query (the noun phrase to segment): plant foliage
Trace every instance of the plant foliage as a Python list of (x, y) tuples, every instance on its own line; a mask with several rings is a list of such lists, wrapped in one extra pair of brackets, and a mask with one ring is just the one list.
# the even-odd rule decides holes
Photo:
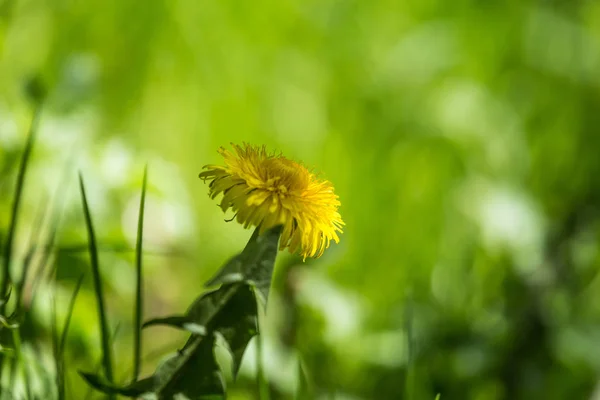
[(138, 397), (170, 399), (178, 395), (193, 399), (220, 398), (225, 396), (225, 387), (220, 369), (215, 359), (214, 350), (216, 335), (221, 336), (229, 346), (233, 361), (233, 376), (237, 375), (244, 352), (250, 340), (259, 333), (258, 318), (257, 297), (265, 304), (268, 296), (281, 228), (276, 227), (260, 235), (257, 228), (242, 252), (228, 261), (205, 286), (211, 287), (219, 285), (219, 287), (201, 294), (189, 307), (185, 314), (152, 319), (146, 322), (143, 327), (147, 328), (157, 325), (166, 325), (189, 332), (189, 338), (183, 347), (158, 366), (153, 375), (124, 386), (116, 385), (96, 374), (81, 372), (81, 376), (94, 388), (107, 394), (118, 394), (129, 397)]

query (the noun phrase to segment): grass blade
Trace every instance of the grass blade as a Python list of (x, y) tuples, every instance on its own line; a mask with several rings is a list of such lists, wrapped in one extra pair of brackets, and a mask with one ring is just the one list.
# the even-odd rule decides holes
[(143, 305), (143, 286), (142, 263), (142, 249), (143, 235), (144, 213), (147, 184), (147, 165), (144, 170), (139, 210), (136, 247), (136, 296), (134, 322), (134, 366), (132, 383), (138, 379), (141, 365), (142, 331)]
[(24, 289), (33, 259), (38, 249), (42, 230), (41, 227), (49, 208), (43, 207), (47, 200), (43, 199), (41, 204), (38, 206), (38, 210), (31, 234), (30, 233), (29, 243), (27, 248), (27, 252), (23, 260), (21, 276), (15, 285), (16, 298), (15, 309), (14, 313), (20, 313), (24, 295)]
[(100, 328), (100, 332), (102, 348), (102, 363), (106, 379), (110, 382), (113, 382), (113, 372), (112, 355), (110, 343), (110, 334), (107, 316), (105, 310), (104, 296), (99, 266), (97, 246), (92, 220), (88, 204), (82, 175), (79, 173), (79, 180), (84, 213), (88, 235), (90, 259), (92, 270), (92, 274), (95, 294), (97, 303)]
[[(6, 239), (4, 243), (3, 254), (4, 262), (2, 266), (2, 279), (0, 283), (0, 297), (3, 297), (11, 283), (10, 269), (14, 239), (17, 225), (19, 212), (26, 174), (36, 135), (42, 108), (39, 103), (34, 110), (28, 136), (19, 167), (13, 202), (11, 210), (10, 222)], [(0, 304), (0, 314), (4, 314), (6, 304)]]
[(57, 378), (58, 400), (64, 400), (65, 398), (64, 358), (64, 354), (67, 337), (71, 319), (76, 300), (82, 284), (83, 283), (84, 275), (79, 278), (69, 303), (65, 322), (56, 354), (57, 360)]
[[(40, 285), (46, 271), (51, 263), (51, 257), (55, 249), (54, 245), (55, 245), (59, 228), (64, 211), (64, 202), (58, 201), (58, 193), (67, 191), (66, 169), (63, 178), (62, 183), (58, 185), (54, 198), (54, 204), (49, 228), (49, 232), (46, 239), (46, 243), (42, 245), (41, 251), (41, 255), (36, 272), (32, 281), (31, 290), (32, 295), (30, 301), (32, 305), (34, 302), (37, 289)], [(49, 275), (53, 275), (54, 266), (50, 266), (52, 273)], [(86, 246), (87, 251), (90, 246)]]
[[(10, 274), (10, 269), (12, 256), (13, 244), (17, 226), (19, 212), (26, 174), (38, 127), (42, 108), (42, 103), (38, 102), (35, 107), (27, 139), (19, 167), (16, 184), (14, 197), (11, 210), (9, 226), (7, 236), (3, 244), (3, 256), (4, 262), (2, 265), (2, 273), (0, 283), (0, 298), (4, 298), (12, 281)], [(4, 355), (0, 353), (0, 382), (2, 375), (2, 369), (4, 361)], [(0, 303), (0, 315), (5, 315), (6, 303)]]
[[(50, 204), (46, 207), (48, 200), (44, 198), (38, 213), (38, 217), (31, 235), (27, 254), (23, 263), (23, 269), (21, 279), (16, 283), (17, 294), (15, 310), (18, 312), (21, 308), (22, 303), (24, 299), (24, 290), (29, 273), (31, 270), (34, 253), (39, 250), (41, 257), (38, 263), (37, 273), (34, 272), (33, 282), (31, 286), (30, 291), (35, 294), (36, 287), (39, 280), (43, 275), (50, 255), (53, 250), (56, 239), (58, 228), (63, 215), (65, 202), (58, 199), (60, 195), (68, 192), (71, 164), (67, 164), (64, 168), (59, 182), (56, 188)], [(40, 228), (46, 219), (50, 219), (49, 223), (48, 232)], [(42, 240), (42, 233), (46, 233), (44, 240)], [(47, 242), (44, 244), (39, 244), (43, 241)]]

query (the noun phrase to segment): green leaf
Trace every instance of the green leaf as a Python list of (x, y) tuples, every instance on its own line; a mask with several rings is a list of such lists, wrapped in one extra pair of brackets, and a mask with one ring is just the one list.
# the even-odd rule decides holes
[(243, 263), (242, 256), (243, 253), (240, 253), (229, 260), (224, 266), (219, 269), (215, 275), (210, 280), (205, 283), (205, 287), (211, 287), (216, 286), (221, 284), (225, 284), (243, 281), (245, 276), (242, 273), (242, 267)]
[(265, 306), (267, 301), (273, 273), (276, 258), (278, 250), (278, 244), (282, 226), (276, 226), (260, 235), (256, 235), (253, 242), (252, 239), (242, 253), (245, 254), (243, 266), (243, 274), (248, 281), (254, 284), (263, 298)]
[(180, 329), (189, 331), (190, 333), (198, 335), (206, 335), (207, 331), (205, 327), (196, 323), (192, 321), (186, 316), (169, 316), (171, 317), (158, 318), (152, 319), (144, 323), (143, 328), (152, 326), (161, 325), (169, 326)]
[(169, 399), (179, 394), (184, 395), (191, 399), (201, 399), (207, 396), (224, 395), (225, 391), (224, 381), (214, 355), (214, 350), (215, 336), (211, 334), (210, 338), (206, 337), (196, 337), (198, 345), (189, 349), (189, 357), (183, 350), (179, 355), (168, 361), (163, 367), (158, 369), (155, 375), (156, 379), (160, 382), (158, 393), (159, 398), (165, 398)]
[(19, 324), (15, 321), (15, 318), (7, 318), (3, 316), (0, 315), (0, 328), (5, 328), (13, 330), (19, 328)]
[(215, 339), (214, 334), (209, 338), (203, 338), (191, 352), (180, 351), (169, 358), (160, 365), (152, 376), (138, 381), (126, 386), (114, 385), (103, 378), (93, 374), (80, 371), (80, 375), (92, 386), (102, 392), (109, 394), (118, 394), (129, 397), (137, 397), (149, 394), (155, 394), (160, 399), (172, 399), (179, 395), (183, 395), (190, 399), (205, 399), (209, 396), (218, 396), (223, 399), (224, 393), (224, 383), (215, 358), (213, 350)]
[(267, 301), (272, 278), (275, 261), (277, 255), (279, 238), (281, 233), (282, 228), (280, 225), (270, 229), (259, 235), (259, 228), (256, 228), (246, 246), (242, 252), (227, 262), (205, 285), (207, 287), (239, 281), (244, 281), (254, 285), (261, 295), (265, 305)]
[[(258, 322), (256, 298), (251, 287), (246, 284), (227, 284), (217, 290), (204, 294), (194, 301), (184, 316), (174, 316), (153, 319), (145, 323), (144, 327), (159, 325), (166, 325), (186, 330), (199, 335), (205, 335), (207, 331), (219, 332), (228, 343), (233, 359), (233, 375), (236, 376), (245, 350), (251, 338), (258, 333)], [(186, 349), (195, 342), (192, 336), (183, 348)]]
[(232, 366), (233, 378), (237, 377), (242, 358), (249, 342), (254, 336), (258, 334), (258, 317), (257, 302), (252, 288), (246, 285), (240, 285), (239, 288), (223, 310), (217, 317), (215, 322), (214, 329), (221, 334), (227, 343), (231, 352), (233, 361)]
[(140, 396), (146, 393), (151, 393), (155, 385), (154, 377), (146, 378), (124, 387), (118, 386), (95, 374), (81, 371), (79, 373), (87, 383), (96, 389), (104, 393), (111, 394), (118, 394), (129, 397), (135, 397)]
[(233, 376), (237, 375), (243, 355), (251, 338), (258, 334), (258, 312), (255, 294), (260, 293), (266, 301), (268, 296), (281, 228), (280, 225), (261, 234), (257, 228), (242, 253), (228, 261), (207, 285), (222, 285), (217, 289), (203, 294), (194, 301), (185, 314), (152, 319), (146, 322), (143, 327), (165, 325), (186, 330), (192, 333), (187, 342), (179, 352), (160, 365), (151, 377), (137, 381), (127, 386), (117, 386), (93, 374), (81, 373), (85, 380), (95, 388), (106, 393), (135, 397), (147, 393), (154, 393), (160, 399), (169, 399), (176, 395), (182, 395), (192, 399), (205, 399), (209, 396), (224, 397), (224, 385), (220, 370), (214, 355), (215, 333), (220, 334), (226, 341), (232, 354), (233, 362)]

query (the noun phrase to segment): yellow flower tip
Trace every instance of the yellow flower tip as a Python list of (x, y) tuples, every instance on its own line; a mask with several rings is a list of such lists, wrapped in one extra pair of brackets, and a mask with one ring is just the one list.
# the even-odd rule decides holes
[(224, 158), (225, 166), (207, 165), (203, 167), (206, 171), (200, 173), (199, 178), (205, 181), (209, 179), (209, 194), (212, 199), (223, 193), (220, 206), (225, 213), (230, 207), (235, 214), (236, 220), (246, 228), (253, 226), (260, 227), (260, 233), (277, 225), (283, 226), (280, 242), (280, 249), (288, 248), (291, 253), (297, 252), (305, 259), (309, 257), (320, 257), (329, 246), (331, 241), (339, 242), (338, 232), (342, 233), (343, 222), (338, 210), (340, 203), (331, 183), (320, 179), (303, 165), (288, 159), (280, 154), (268, 153), (265, 146), (259, 147), (245, 143), (241, 146), (232, 143), (233, 153), (222, 147), (217, 150)]

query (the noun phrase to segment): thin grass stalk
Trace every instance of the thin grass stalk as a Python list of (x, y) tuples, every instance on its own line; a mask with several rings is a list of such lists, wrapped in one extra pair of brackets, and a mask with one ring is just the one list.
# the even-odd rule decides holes
[[(13, 349), (11, 349), (11, 355), (9, 367), (8, 369), (9, 373), (8, 382), (8, 386), (12, 391), (15, 387), (15, 384), (19, 367), (19, 358), (17, 354), (17, 350), (13, 342)], [(7, 319), (4, 321), (8, 324), (11, 322)], [(14, 326), (13, 329), (17, 329)], [(12, 331), (11, 336), (12, 338)], [(20, 346), (19, 349), (20, 352)]]
[[(11, 283), (10, 269), (12, 260), (12, 256), (13, 244), (16, 232), (20, 207), (27, 169), (35, 140), (42, 109), (42, 102), (37, 102), (34, 109), (27, 140), (25, 146), (19, 167), (10, 217), (10, 221), (6, 241), (4, 242), (2, 272), (0, 283), (0, 297), (4, 298)], [(4, 362), (4, 356), (0, 353), (0, 382), (2, 375), (2, 370)], [(0, 303), (0, 315), (5, 315), (6, 303)]]
[[(50, 258), (49, 256), (40, 261), (41, 265), (39, 268), (31, 287), (32, 296), (30, 302), (30, 306), (32, 309), (35, 302), (37, 293), (39, 293), (38, 287), (41, 285), (41, 282), (44, 278), (44, 273), (48, 265), (50, 265), (50, 271), (46, 275), (46, 277), (50, 283), (51, 283), (55, 276), (56, 266), (54, 262), (49, 263)], [(16, 379), (17, 365), (17, 357), (11, 357), (10, 364), (9, 386), (14, 388), (14, 383)], [(23, 316), (23, 324), (27, 324), (27, 319), (31, 317), (31, 313), (25, 313)], [(52, 327), (53, 319), (51, 319), (51, 331)], [(53, 347), (53, 355), (55, 350)]]
[(31, 298), (31, 304), (34, 303), (37, 290), (43, 279), (44, 273), (50, 264), (50, 271), (46, 276), (52, 277), (56, 268), (55, 262), (50, 262), (56, 240), (58, 229), (62, 215), (62, 211), (61, 213), (55, 213), (50, 227), (50, 231), (48, 238), (41, 255), (38, 268), (31, 286), (32, 297)]
[[(39, 292), (38, 288), (42, 285), (42, 281), (46, 278), (50, 281), (57, 267), (54, 259), (51, 259), (48, 255), (48, 257), (41, 261), (40, 264), (41, 264), (35, 277), (31, 285), (31, 291), (32, 295), (30, 301), (30, 307), (33, 308), (33, 304), (35, 303), (37, 295)], [(29, 318), (29, 314), (25, 314), (25, 318)]]
[[(100, 272), (96, 239), (91, 215), (88, 204), (82, 175), (79, 173), (79, 180), (84, 213), (88, 235), (88, 240), (91, 266), (99, 320), (102, 350), (103, 355), (102, 360), (103, 367), (106, 379), (110, 382), (113, 382), (113, 365), (111, 348), (110, 343), (110, 334), (108, 321), (105, 309), (104, 294)], [(109, 397), (114, 399), (117, 396), (111, 395)]]
[[(51, 229), (46, 243), (43, 250), (42, 250), (36, 273), (31, 284), (30, 290), (32, 294), (30, 301), (30, 305), (34, 303), (36, 295), (38, 292), (38, 288), (45, 277), (51, 280), (54, 274), (56, 267), (52, 256), (54, 252), (54, 244), (56, 240), (59, 222), (59, 218), (54, 218)], [(49, 267), (50, 271), (46, 272)]]
[(134, 321), (134, 365), (132, 381), (136, 381), (139, 377), (141, 365), (142, 335), (143, 301), (142, 249), (145, 201), (147, 185), (147, 164), (144, 170), (138, 218), (136, 248), (136, 295)]
[(46, 243), (40, 246), (43, 229), (35, 229), (30, 236), (30, 241), (29, 250), (24, 262), (22, 275), (20, 280), (17, 284), (17, 296), (15, 309), (19, 311), (23, 301), (24, 289), (35, 251), (40, 250), (41, 256), (38, 267), (38, 273), (35, 275), (31, 291), (35, 294), (36, 285), (42, 276), (55, 243), (58, 229), (64, 210), (64, 201), (58, 201), (58, 196), (67, 192), (68, 184), (71, 173), (70, 164), (67, 164), (62, 173), (62, 175), (52, 198), (52, 205), (44, 208), (42, 203), (39, 208), (45, 211), (37, 213), (39, 217), (33, 227), (41, 227), (42, 223), (48, 218), (50, 218), (48, 232)]
[(38, 208), (37, 214), (29, 240), (28, 249), (23, 261), (22, 272), (21, 276), (15, 285), (16, 298), (15, 313), (19, 313), (22, 305), (24, 293), (24, 289), (33, 259), (38, 248), (38, 243), (39, 243), (42, 231), (41, 226), (49, 209), (44, 207), (45, 200), (41, 202)]
[[(4, 244), (3, 255), (4, 260), (2, 272), (2, 279), (0, 283), (0, 297), (4, 297), (11, 283), (10, 268), (11, 263), (14, 238), (15, 238), (17, 225), (23, 190), (25, 183), (26, 174), (36, 135), (42, 108), (39, 102), (34, 110), (27, 139), (19, 167), (15, 189), (14, 199), (12, 205), (10, 217), (10, 221), (6, 240)], [(6, 304), (0, 304), (0, 314), (4, 315)]]

